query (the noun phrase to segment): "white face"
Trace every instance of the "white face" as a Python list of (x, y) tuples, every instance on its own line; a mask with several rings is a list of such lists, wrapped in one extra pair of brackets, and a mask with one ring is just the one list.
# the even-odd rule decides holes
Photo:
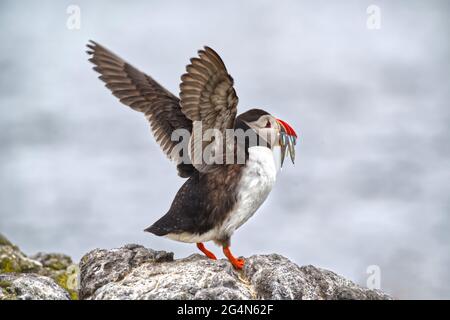
[(257, 120), (246, 124), (251, 128), (262, 138), (269, 143), (272, 148), (278, 144), (279, 138), (280, 126), (275, 117), (271, 115), (263, 115)]
[[(281, 167), (285, 158), (289, 154), (292, 161), (294, 164), (295, 154), (295, 148), (297, 136), (293, 128), (285, 122), (270, 115), (263, 115), (258, 120), (251, 122), (246, 122), (249, 127), (257, 133), (257, 135), (269, 143), (264, 145), (274, 150), (276, 147), (280, 147)], [(261, 145), (261, 140), (258, 144)]]

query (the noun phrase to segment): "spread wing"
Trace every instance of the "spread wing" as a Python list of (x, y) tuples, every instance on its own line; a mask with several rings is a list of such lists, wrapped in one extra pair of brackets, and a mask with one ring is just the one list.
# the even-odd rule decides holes
[(180, 176), (189, 176), (193, 169), (191, 165), (181, 163), (182, 157), (174, 152), (172, 152), (178, 141), (171, 141), (172, 132), (177, 129), (185, 129), (191, 133), (192, 127), (192, 121), (185, 116), (180, 107), (180, 100), (159, 84), (154, 79), (135, 68), (104, 47), (92, 41), (87, 45), (89, 49), (87, 53), (92, 56), (89, 60), (95, 65), (94, 70), (101, 74), (100, 79), (106, 83), (106, 87), (124, 104), (137, 111), (143, 112), (150, 123), (151, 128), (156, 140), (166, 155), (178, 164), (178, 168)]
[[(193, 121), (201, 121), (202, 129), (202, 133), (209, 129), (218, 129), (225, 138), (225, 130), (233, 128), (237, 110), (238, 98), (233, 87), (234, 83), (219, 55), (209, 47), (206, 47), (198, 52), (199, 58), (191, 58), (191, 63), (186, 67), (187, 73), (181, 77), (182, 82), (180, 86), (181, 109), (186, 116)], [(202, 157), (198, 158), (198, 153), (203, 151), (210, 142), (200, 141), (201, 148), (194, 151), (191, 147), (191, 160), (196, 169), (200, 171), (207, 171), (211, 166), (206, 163)], [(191, 146), (200, 140), (202, 136), (194, 133), (191, 139)]]

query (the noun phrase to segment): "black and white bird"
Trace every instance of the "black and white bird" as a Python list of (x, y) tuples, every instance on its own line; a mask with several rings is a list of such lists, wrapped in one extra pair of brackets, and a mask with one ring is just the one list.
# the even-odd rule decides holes
[[(215, 255), (204, 247), (203, 243), (211, 240), (222, 247), (225, 255), (236, 269), (241, 269), (244, 265), (244, 260), (235, 258), (230, 251), (230, 239), (234, 232), (251, 217), (266, 199), (276, 180), (277, 174), (283, 163), (285, 156), (289, 153), (293, 163), (295, 154), (296, 133), (287, 123), (260, 109), (252, 109), (237, 116), (238, 97), (233, 87), (233, 79), (228, 73), (223, 61), (215, 51), (208, 47), (198, 51), (198, 57), (192, 58), (186, 68), (187, 72), (181, 77), (180, 98), (172, 94), (149, 76), (138, 70), (104, 47), (92, 41), (88, 44), (90, 60), (95, 66), (94, 70), (100, 73), (100, 78), (121, 102), (135, 110), (143, 113), (150, 123), (153, 134), (166, 155), (177, 164), (178, 174), (187, 180), (178, 191), (168, 212), (145, 231), (181, 242), (196, 243), (198, 248), (211, 259), (216, 259)], [(183, 129), (192, 134), (195, 121), (201, 121), (202, 130), (215, 129), (225, 134), (225, 130), (248, 130), (256, 134), (258, 141), (252, 143), (248, 140), (231, 148), (235, 161), (238, 150), (243, 151), (244, 162), (234, 161), (230, 163), (206, 163), (202, 157), (200, 162), (186, 161), (186, 154), (174, 152), (179, 141), (173, 141), (172, 134), (175, 130)], [(193, 154), (189, 148), (188, 159), (192, 160)], [(205, 144), (201, 143), (201, 151), (205, 150)]]

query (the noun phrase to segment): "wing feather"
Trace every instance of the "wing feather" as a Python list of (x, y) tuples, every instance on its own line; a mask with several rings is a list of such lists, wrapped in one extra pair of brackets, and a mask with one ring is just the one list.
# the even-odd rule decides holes
[[(198, 52), (198, 57), (192, 58), (190, 63), (186, 68), (186, 72), (181, 78), (180, 90), (181, 108), (186, 117), (193, 121), (201, 121), (203, 132), (209, 129), (219, 129), (225, 138), (225, 130), (233, 128), (237, 110), (238, 98), (235, 91), (233, 78), (229, 74), (224, 63), (218, 54), (212, 48), (205, 47)], [(194, 162), (193, 164), (198, 171), (206, 171), (210, 169), (212, 165), (207, 165), (202, 158), (196, 158), (202, 160), (198, 163)], [(194, 137), (190, 139), (192, 145), (201, 138), (200, 137)], [(196, 150), (201, 152), (210, 142), (202, 142), (202, 150)]]
[[(92, 68), (100, 74), (99, 79), (103, 81), (108, 89), (124, 104), (139, 112), (143, 112), (150, 123), (151, 128), (156, 140), (169, 158), (180, 164), (181, 158), (177, 155), (171, 153), (177, 142), (171, 141), (172, 132), (177, 129), (185, 129), (192, 132), (192, 121), (183, 112), (180, 105), (180, 100), (149, 76), (135, 68), (107, 49), (95, 42), (92, 41), (86, 46), (90, 49), (86, 52), (92, 57), (88, 60), (96, 66)], [(202, 79), (203, 73), (199, 73), (194, 80)], [(184, 173), (180, 171), (180, 176)]]

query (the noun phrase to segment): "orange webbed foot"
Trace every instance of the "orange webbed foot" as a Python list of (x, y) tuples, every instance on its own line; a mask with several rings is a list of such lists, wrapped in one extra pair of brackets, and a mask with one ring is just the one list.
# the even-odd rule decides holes
[(197, 243), (197, 245), (198, 249), (204, 253), (207, 257), (213, 260), (217, 260), (216, 256), (210, 251), (207, 249), (206, 248), (203, 243)]
[(235, 268), (239, 270), (242, 270), (245, 264), (245, 260), (239, 258), (232, 262), (232, 263)]
[(225, 255), (234, 267), (239, 270), (242, 270), (244, 266), (245, 262), (245, 260), (244, 259), (236, 258), (233, 256), (230, 250), (229, 246), (227, 246), (223, 248), (223, 251)]

